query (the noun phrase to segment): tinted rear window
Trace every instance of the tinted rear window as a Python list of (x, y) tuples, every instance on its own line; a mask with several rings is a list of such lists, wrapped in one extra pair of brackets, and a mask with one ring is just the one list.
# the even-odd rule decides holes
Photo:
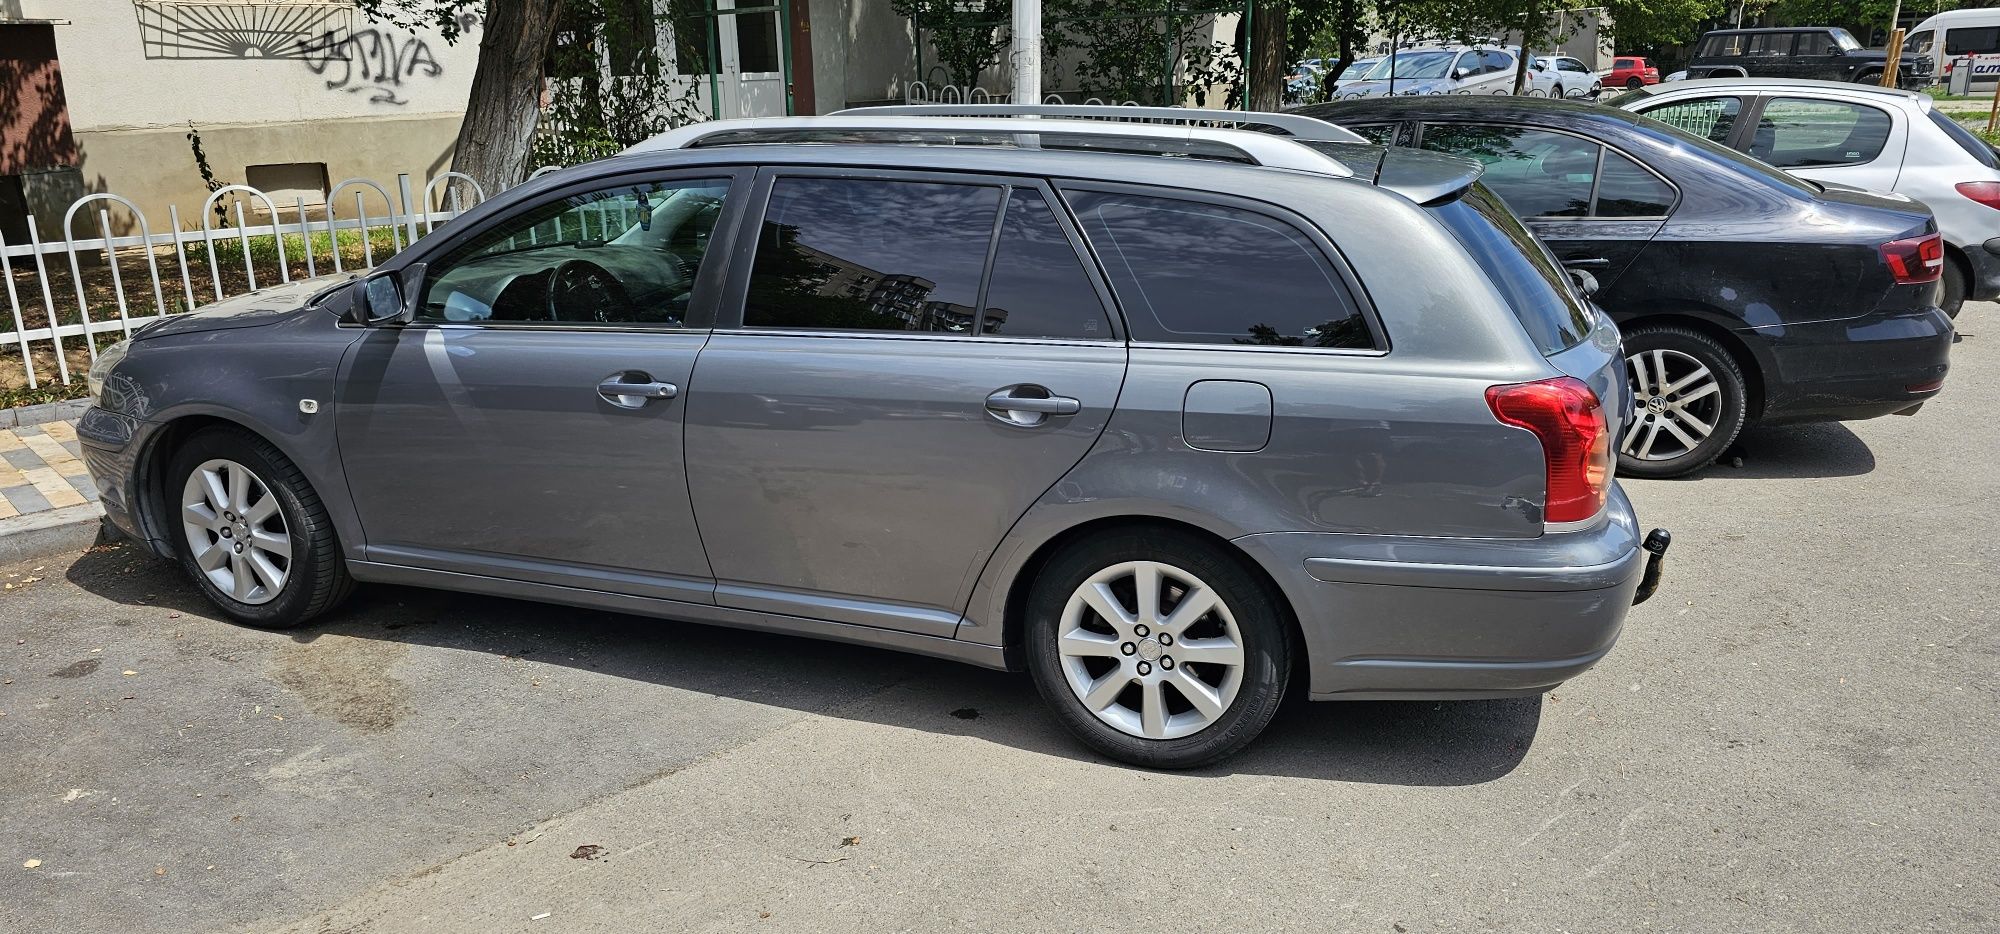
[(1996, 153), (1992, 148), (1957, 121), (1934, 109), (1928, 112), (1928, 117), (1969, 154), (1989, 168), (2000, 168), (2000, 159), (1996, 159)]
[(1428, 208), (1456, 237), (1502, 295), (1530, 337), (1544, 354), (1552, 354), (1577, 345), (1592, 329), (1590, 315), (1576, 295), (1567, 276), (1539, 240), (1482, 185), (1476, 185), (1457, 201)]

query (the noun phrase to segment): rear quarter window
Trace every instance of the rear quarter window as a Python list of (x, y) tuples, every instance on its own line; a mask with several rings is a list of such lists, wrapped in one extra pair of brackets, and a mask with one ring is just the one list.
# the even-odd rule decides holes
[(1961, 124), (1936, 109), (1926, 112), (1929, 119), (1951, 138), (1966, 152), (1983, 165), (1990, 168), (2000, 168), (2000, 158), (1996, 158), (1995, 150)]
[(1451, 232), (1500, 293), (1528, 335), (1544, 355), (1553, 354), (1575, 346), (1587, 336), (1592, 326), (1590, 315), (1574, 291), (1568, 277), (1538, 238), (1483, 185), (1475, 185), (1461, 199), (1427, 209)]
[(1126, 193), (1072, 190), (1064, 192), (1108, 277), (1134, 340), (1159, 342), (1368, 349), (1378, 346), (1362, 313), (1321, 247), (1298, 227), (1271, 214), (1212, 203)]

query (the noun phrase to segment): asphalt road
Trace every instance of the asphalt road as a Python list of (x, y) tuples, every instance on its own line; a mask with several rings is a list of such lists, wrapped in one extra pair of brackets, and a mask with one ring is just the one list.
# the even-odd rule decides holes
[(863, 649), (482, 598), (373, 587), (326, 625), (294, 635), (257, 632), (219, 622), (172, 569), (123, 547), (0, 570), (0, 782), (0, 930), (19, 932), (765, 930), (1102, 930), (1936, 932), (2000, 930), (2000, 837), (1996, 516), (2000, 518), (2000, 305), (1968, 308), (1947, 392), (1916, 417), (1754, 432), (1742, 444), (1745, 462), (1689, 481), (1627, 483), (1644, 519), (1677, 535), (1663, 594), (1635, 612), (1607, 662), (1545, 698), (1504, 703), (1296, 705), (1246, 755), (1203, 773), (1151, 774), (1094, 760), (1044, 715), (1026, 679)]

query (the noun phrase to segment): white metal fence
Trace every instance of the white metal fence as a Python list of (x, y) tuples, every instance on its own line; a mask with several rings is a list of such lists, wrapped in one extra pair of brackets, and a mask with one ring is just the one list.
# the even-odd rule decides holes
[(0, 333), (0, 389), (78, 383), (102, 340), (129, 335), (135, 326), (162, 316), (184, 313), (235, 294), (293, 279), (370, 268), (486, 197), (475, 180), (447, 171), (432, 178), (418, 192), (409, 174), (398, 175), (394, 191), (376, 180), (352, 177), (332, 186), (323, 203), (309, 205), (302, 196), (283, 206), (265, 192), (238, 184), (214, 191), (190, 218), (170, 205), (164, 228), (127, 197), (107, 192), (88, 194), (71, 204), (62, 217), (60, 239), (43, 239), (35, 216), (26, 217), (27, 243), (14, 243), (0, 233), (0, 278), (4, 278), (9, 315), (0, 325), (13, 330)]

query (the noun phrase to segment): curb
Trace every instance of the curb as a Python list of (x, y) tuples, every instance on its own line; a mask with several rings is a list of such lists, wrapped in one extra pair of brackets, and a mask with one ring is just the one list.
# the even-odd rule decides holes
[(75, 399), (64, 401), (12, 408), (0, 409), (0, 430), (79, 418), (92, 402), (88, 399)]
[(103, 521), (104, 510), (94, 502), (0, 519), (0, 565), (4, 565), (50, 557), (64, 553), (83, 551), (99, 541), (101, 536), (109, 534)]

